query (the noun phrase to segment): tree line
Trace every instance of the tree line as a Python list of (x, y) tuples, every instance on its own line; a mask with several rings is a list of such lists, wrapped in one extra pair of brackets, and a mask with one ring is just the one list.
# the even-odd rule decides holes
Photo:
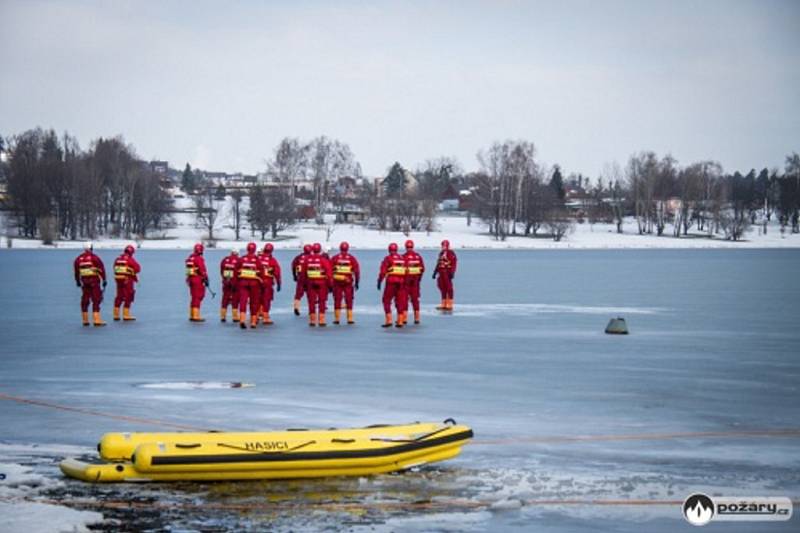
[[(607, 165), (594, 183), (580, 175), (564, 178), (558, 165), (547, 172), (537, 160), (535, 145), (526, 141), (497, 142), (478, 154), (481, 170), (466, 177), (473, 213), (482, 218), (495, 238), (504, 241), (508, 235), (535, 235), (544, 226), (555, 240), (559, 240), (575, 222), (588, 218), (590, 223), (601, 221), (615, 224), (618, 232), (622, 234), (624, 216), (635, 217), (638, 234), (664, 235), (670, 225), (673, 237), (686, 237), (693, 226), (710, 237), (718, 234), (729, 240), (739, 240), (752, 225), (757, 224), (766, 232), (768, 222), (776, 215), (782, 231), (800, 232), (800, 154), (787, 155), (782, 175), (777, 169), (756, 171), (725, 173), (717, 161), (701, 161), (682, 167), (669, 154), (659, 158), (652, 150), (631, 155), (624, 170), (617, 164)], [(567, 199), (566, 184), (577, 194)]]
[(88, 149), (82, 150), (74, 137), (66, 133), (59, 137), (54, 130), (36, 128), (3, 140), (3, 147), (8, 156), (2, 172), (7, 192), (6, 207), (16, 225), (19, 235), (32, 238), (39, 236), (48, 244), (57, 238), (76, 239), (104, 235), (145, 238), (150, 230), (162, 228), (168, 220), (172, 205), (172, 198), (161, 183), (161, 176), (152, 171), (148, 164), (138, 158), (133, 147), (125, 142), (121, 136), (112, 138), (99, 138), (91, 142)]
[(681, 168), (671, 156), (659, 158), (654, 152), (642, 152), (629, 158), (626, 171), (629, 189), (627, 196), (632, 203), (639, 234), (664, 234), (670, 223), (674, 237), (686, 236), (693, 226), (710, 236), (719, 233), (732, 240), (739, 240), (753, 224), (760, 223), (765, 233), (772, 216), (777, 216), (783, 231), (790, 227), (793, 234), (800, 231), (800, 156), (796, 153), (786, 156), (783, 175), (776, 169), (750, 170), (745, 176), (739, 172), (725, 173), (717, 161), (700, 161)]
[[(800, 232), (800, 154), (787, 155), (782, 173), (779, 169), (725, 173), (718, 161), (699, 161), (682, 167), (672, 156), (645, 151), (631, 155), (624, 167), (614, 163), (606, 165), (594, 182), (579, 174), (564, 175), (560, 165), (548, 167), (540, 161), (535, 144), (525, 140), (497, 141), (477, 154), (479, 170), (467, 173), (454, 158), (442, 157), (426, 161), (412, 173), (396, 161), (382, 178), (366, 181), (348, 143), (322, 136), (307, 141), (289, 137), (282, 139), (266, 162), (265, 181), (227, 189), (186, 165), (179, 184), (190, 195), (197, 222), (212, 242), (223, 220), (229, 221), (237, 240), (246, 221), (252, 234), (275, 237), (302, 218), (313, 217), (319, 225), (331, 225), (326, 213), (341, 223), (348, 212), (359, 211), (374, 229), (393, 231), (433, 231), (438, 206), (446, 194), (461, 193), (469, 222), (472, 216), (482, 219), (492, 237), (503, 240), (510, 236), (547, 236), (559, 241), (580, 221), (613, 223), (621, 234), (625, 217), (634, 217), (637, 233), (687, 237), (691, 231), (738, 241), (752, 225), (759, 224), (766, 233), (768, 221), (777, 216), (782, 231)], [(0, 168), (0, 178), (6, 182), (7, 204), (21, 236), (75, 239), (100, 235), (145, 237), (149, 231), (166, 228), (174, 205), (164, 178), (152, 170), (121, 137), (98, 138), (82, 151), (74, 137), (36, 128), (6, 139), (0, 138), (0, 149), (8, 156)]]

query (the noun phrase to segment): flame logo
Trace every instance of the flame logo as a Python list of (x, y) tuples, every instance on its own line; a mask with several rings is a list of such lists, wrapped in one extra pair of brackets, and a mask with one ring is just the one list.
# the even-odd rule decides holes
[(700, 493), (692, 495), (685, 500), (683, 507), (683, 513), (688, 522), (693, 525), (700, 526), (704, 525), (711, 521), (714, 515), (714, 504), (710, 497)]

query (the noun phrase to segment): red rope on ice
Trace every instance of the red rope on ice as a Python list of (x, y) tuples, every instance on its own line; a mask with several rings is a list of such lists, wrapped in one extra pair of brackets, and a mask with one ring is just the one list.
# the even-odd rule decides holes
[[(692, 432), (594, 435), (562, 436), (525, 436), (501, 439), (475, 439), (470, 443), (476, 445), (505, 445), (525, 443), (532, 444), (565, 443), (611, 441), (665, 440), (676, 439), (711, 438), (759, 438), (776, 437), (791, 438), (800, 437), (800, 428), (786, 428), (784, 429), (768, 429)], [(88, 415), (144, 424), (168, 427), (192, 431), (207, 432), (211, 429), (185, 424), (180, 424), (158, 420), (106, 413), (0, 393), (0, 399)]]
[(92, 410), (74, 407), (43, 401), (31, 399), (0, 393), (0, 400), (6, 400), (26, 404), (72, 412), (99, 417), (109, 418), (123, 421), (149, 425), (153, 425), (193, 431), (207, 432), (210, 429), (195, 426), (162, 421), (158, 420), (106, 413)]
[(558, 436), (526, 436), (504, 439), (475, 439), (472, 444), (481, 445), (505, 445), (519, 443), (527, 443), (536, 444), (604, 441), (666, 440), (673, 439), (753, 437), (757, 438), (770, 437), (800, 437), (800, 429), (789, 428), (771, 430), (767, 429), (749, 430), (690, 432), (664, 433), (637, 434)]

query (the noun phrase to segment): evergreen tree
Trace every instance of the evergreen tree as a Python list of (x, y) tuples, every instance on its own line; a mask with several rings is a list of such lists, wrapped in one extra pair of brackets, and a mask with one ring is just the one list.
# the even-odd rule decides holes
[(215, 193), (215, 199), (218, 200), (224, 200), (226, 195), (226, 191), (224, 186), (221, 184), (219, 184), (216, 189), (214, 195)]
[(549, 185), (554, 191), (561, 202), (563, 202), (565, 198), (565, 192), (563, 178), (559, 166), (555, 165), (554, 169)]
[(396, 196), (403, 193), (406, 187), (406, 174), (405, 169), (401, 166), (399, 162), (395, 162), (391, 168), (384, 181), (384, 185), (387, 195), (392, 196)]
[(249, 194), (250, 200), (249, 202), (250, 206), (247, 217), (253, 231), (260, 231), (262, 241), (268, 228), (268, 224), (266, 223), (267, 213), (267, 206), (266, 197), (262, 186), (256, 185), (251, 189)]
[(186, 163), (185, 169), (182, 174), (181, 187), (184, 191), (188, 192), (195, 189), (196, 184), (196, 180), (193, 172), (189, 163)]

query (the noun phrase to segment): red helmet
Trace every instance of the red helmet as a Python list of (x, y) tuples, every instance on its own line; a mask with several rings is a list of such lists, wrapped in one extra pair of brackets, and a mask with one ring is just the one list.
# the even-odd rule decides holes
[(124, 253), (128, 255), (133, 255), (135, 251), (135, 249), (133, 245), (127, 245), (124, 250)]
[(388, 247), (388, 251), (391, 253), (396, 253), (398, 250), (398, 245), (395, 243), (390, 243)]
[(203, 254), (204, 250), (204, 247), (202, 243), (198, 243), (194, 245), (194, 253), (197, 254)]
[(315, 253), (320, 253), (322, 249), (321, 244), (319, 243), (314, 243), (312, 246), (312, 252)]
[(263, 250), (265, 254), (270, 254), (273, 252), (274, 248), (273, 244), (269, 243), (266, 243), (263, 249)]
[(441, 243), (442, 250), (443, 249), (449, 249), (450, 245), (450, 244), (449, 240), (443, 240)]
[(411, 240), (407, 240), (405, 243), (405, 248), (409, 250), (413, 249), (414, 247), (414, 242)]
[(309, 244), (307, 244), (303, 246), (303, 252), (307, 254), (311, 253), (312, 249), (312, 246)]
[(339, 247), (341, 252), (347, 252), (349, 249), (349, 244), (346, 242), (341, 242)]
[(247, 253), (251, 254), (256, 252), (257, 246), (254, 242), (249, 242), (246, 247)]

